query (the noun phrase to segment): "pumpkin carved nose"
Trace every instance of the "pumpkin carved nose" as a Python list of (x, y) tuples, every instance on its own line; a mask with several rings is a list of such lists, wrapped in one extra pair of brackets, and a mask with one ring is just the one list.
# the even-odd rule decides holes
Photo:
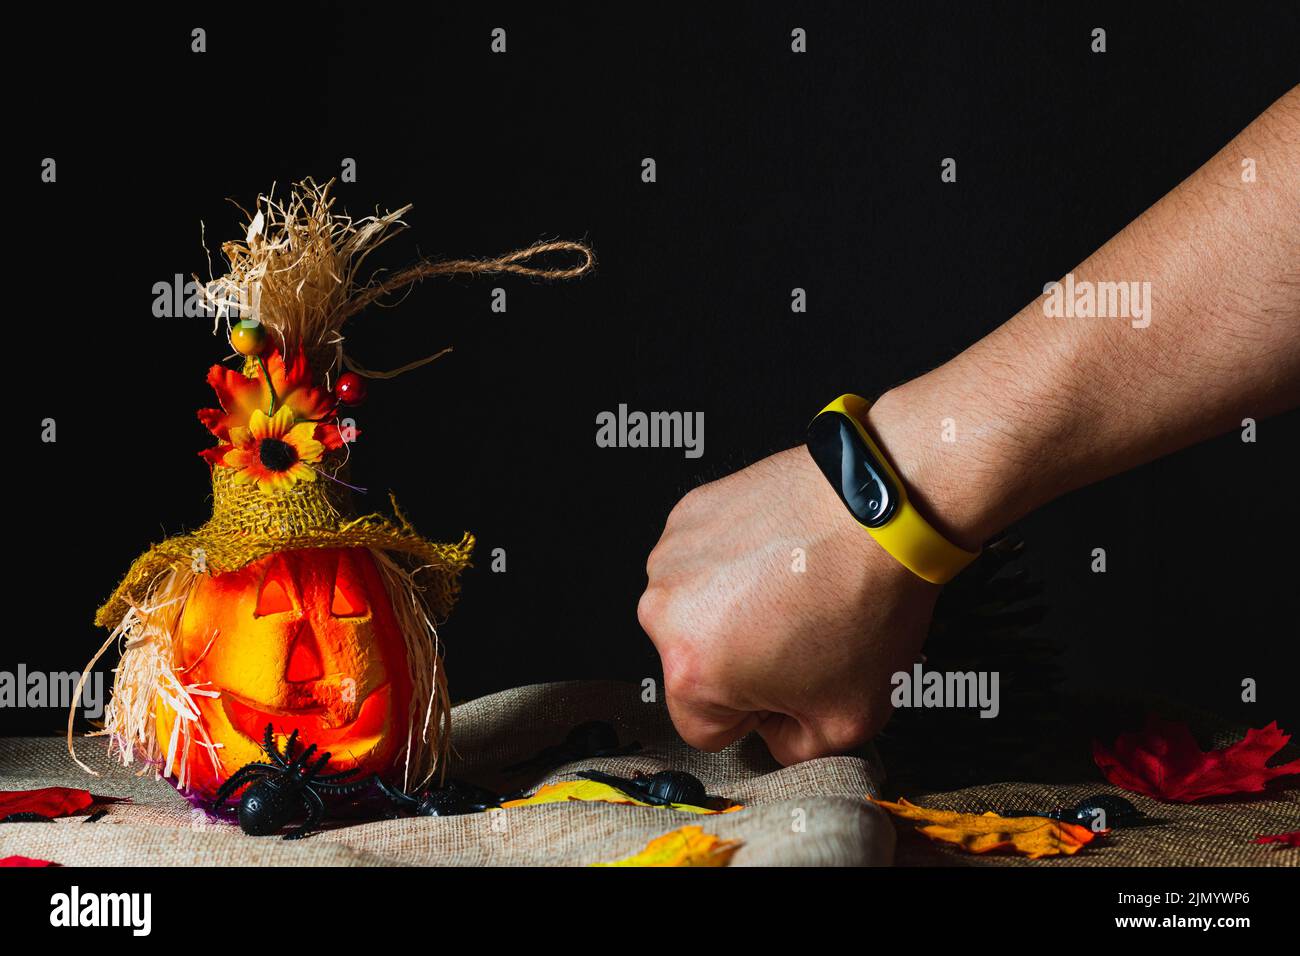
[(321, 679), (324, 675), (320, 651), (311, 627), (300, 627), (291, 647), (285, 675), (285, 679), (291, 683), (304, 683)]

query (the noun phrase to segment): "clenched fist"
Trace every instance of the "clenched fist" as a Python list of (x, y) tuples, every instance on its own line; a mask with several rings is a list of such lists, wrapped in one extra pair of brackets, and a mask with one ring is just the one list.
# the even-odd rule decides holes
[(648, 584), (638, 606), (639, 620), (662, 656), (668, 708), (682, 738), (699, 749), (717, 750), (756, 729), (778, 761), (787, 764), (853, 748), (876, 734), (889, 716), (890, 675), (909, 668), (919, 653), (939, 589), (912, 574), (881, 549), (850, 515), (802, 445), (775, 455), (689, 493), (675, 506), (647, 563)]

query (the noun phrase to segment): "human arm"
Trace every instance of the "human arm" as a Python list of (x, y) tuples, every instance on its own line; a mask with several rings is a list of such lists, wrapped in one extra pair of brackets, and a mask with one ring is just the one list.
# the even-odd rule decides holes
[[(971, 549), (1008, 524), (1061, 494), (1233, 427), (1300, 404), (1300, 88), (1290, 91), (1201, 168), (1072, 271), (1075, 283), (1150, 282), (1150, 317), (1048, 317), (1042, 296), (947, 364), (885, 393), (873, 406), (866, 421), (920, 509), (954, 543)], [(638, 616), (662, 656), (669, 710), (683, 738), (702, 749), (717, 749), (755, 729), (779, 760), (787, 763), (849, 748), (873, 736), (889, 716), (889, 676), (917, 658), (939, 588), (916, 578), (886, 553), (854, 522), (802, 447), (780, 453), (687, 495), (674, 509), (647, 564), (648, 582)], [(806, 553), (806, 572), (791, 570), (795, 547)], [(1242, 159), (1254, 159), (1256, 180), (1243, 182)]]

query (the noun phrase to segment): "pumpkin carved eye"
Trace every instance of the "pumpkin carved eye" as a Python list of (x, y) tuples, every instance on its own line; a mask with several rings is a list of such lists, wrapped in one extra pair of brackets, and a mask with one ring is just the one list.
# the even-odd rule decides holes
[(293, 610), (293, 603), (285, 582), (285, 570), (279, 562), (272, 564), (265, 573), (259, 593), (257, 605), (254, 614), (258, 617), (270, 614), (287, 612)]
[(358, 617), (366, 615), (369, 609), (365, 594), (364, 584), (360, 579), (348, 555), (342, 554), (338, 563), (331, 609), (331, 614), (336, 617)]

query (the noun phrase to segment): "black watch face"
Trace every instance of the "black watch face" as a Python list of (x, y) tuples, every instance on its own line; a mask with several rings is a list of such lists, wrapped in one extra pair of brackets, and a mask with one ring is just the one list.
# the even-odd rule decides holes
[(807, 445), (814, 460), (859, 523), (872, 528), (885, 524), (893, 515), (897, 507), (897, 495), (888, 477), (852, 423), (840, 413), (826, 412), (814, 419), (808, 430)]

